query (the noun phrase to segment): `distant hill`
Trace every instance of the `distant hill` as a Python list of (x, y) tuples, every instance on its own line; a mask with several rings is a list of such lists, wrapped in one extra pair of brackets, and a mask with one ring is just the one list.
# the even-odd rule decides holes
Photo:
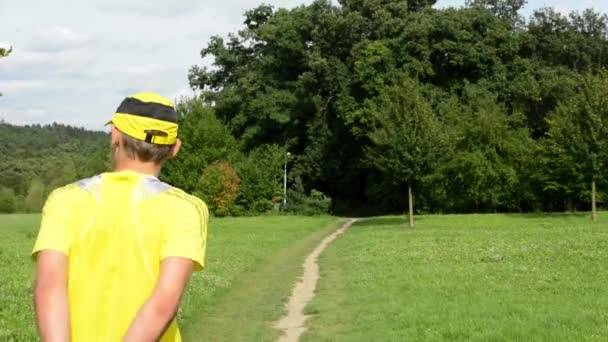
[[(32, 197), (46, 197), (51, 190), (79, 179), (107, 170), (109, 157), (109, 143), (107, 133), (59, 124), (18, 126), (0, 122), (0, 212), (27, 211), (38, 211), (40, 198), (34, 201)], [(26, 199), (36, 203), (27, 207)], [(9, 204), (11, 195), (15, 201)]]

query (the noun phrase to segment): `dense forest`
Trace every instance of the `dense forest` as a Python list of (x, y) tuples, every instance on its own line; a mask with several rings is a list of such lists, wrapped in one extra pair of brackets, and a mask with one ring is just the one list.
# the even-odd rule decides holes
[[(216, 215), (235, 215), (269, 212), (283, 207), (283, 166), (288, 165), (288, 210), (306, 213), (330, 211), (336, 214), (365, 215), (404, 212), (411, 196), (416, 212), (510, 212), (590, 210), (594, 188), (600, 205), (605, 200), (608, 141), (608, 16), (590, 10), (563, 14), (549, 8), (538, 9), (527, 19), (520, 15), (525, 0), (469, 0), (464, 8), (433, 9), (434, 0), (340, 0), (336, 3), (321, 0), (289, 10), (262, 5), (245, 13), (242, 29), (225, 38), (213, 37), (200, 53), (215, 60), (212, 67), (193, 66), (187, 76), (193, 89), (200, 90), (200, 97), (179, 100), (180, 134), (185, 143), (179, 157), (167, 164), (161, 178), (206, 200)], [(1, 134), (3, 145), (0, 180), (4, 195), (13, 190), (18, 208), (28, 208), (27, 200), (34, 183), (48, 189), (71, 177), (98, 170), (107, 164), (105, 145), (97, 142), (98, 135), (60, 126), (20, 128), (3, 124)], [(60, 144), (52, 130), (60, 130), (69, 139)]]
[(77, 180), (109, 169), (109, 149), (108, 134), (101, 132), (91, 132), (83, 129), (57, 124), (42, 126), (38, 125), (26, 126), (16, 126), (0, 122), (0, 199), (0, 212), (39, 212), (46, 197), (52, 189), (68, 184)]
[(410, 189), (419, 212), (501, 212), (581, 210), (590, 208), (592, 184), (597, 185), (599, 201), (603, 201), (608, 131), (608, 80), (604, 69), (608, 63), (607, 16), (590, 10), (565, 15), (550, 8), (537, 9), (529, 19), (519, 16), (524, 0), (469, 0), (464, 8), (433, 9), (434, 0), (339, 0), (337, 6), (326, 0), (289, 10), (262, 5), (245, 13), (244, 27), (227, 38), (215, 37), (201, 51), (202, 57), (212, 57), (215, 63), (211, 68), (193, 66), (189, 74), (190, 85), (204, 92), (205, 99), (233, 134), (243, 152), (255, 151), (267, 145), (276, 145), (291, 153), (290, 185), (299, 180), (306, 190), (316, 189), (332, 197), (334, 213), (368, 214), (404, 211)]

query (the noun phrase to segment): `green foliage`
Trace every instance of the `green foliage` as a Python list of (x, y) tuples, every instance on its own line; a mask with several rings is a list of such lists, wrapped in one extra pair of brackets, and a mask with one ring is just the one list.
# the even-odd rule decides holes
[(235, 171), (229, 163), (225, 161), (221, 161), (213, 163), (206, 167), (199, 181), (195, 194), (202, 198), (208, 205), (212, 213), (217, 216), (225, 216), (230, 214), (230, 210), (237, 196), (238, 187), (240, 180)]
[(39, 210), (37, 205), (33, 205), (35, 201), (30, 202), (27, 197), (33, 182), (41, 180), (44, 190), (44, 197), (55, 188), (71, 183), (79, 179), (109, 170), (109, 143), (107, 134), (102, 132), (93, 132), (78, 128), (57, 124), (42, 126), (38, 125), (26, 126), (16, 126), (5, 123), (0, 123), (0, 135), (3, 139), (0, 148), (0, 155), (4, 156), (0, 162), (0, 187), (11, 188), (17, 197), (17, 211), (24, 211)]
[(433, 111), (430, 104), (421, 92), (419, 82), (404, 76), (398, 82), (379, 97), (377, 106), (376, 119), (379, 127), (369, 135), (372, 145), (366, 149), (368, 158), (397, 189), (420, 189), (423, 180), (431, 175), (437, 166), (440, 156), (446, 152), (447, 140), (439, 120)]
[(9, 188), (0, 188), (0, 213), (11, 213), (15, 212), (16, 204), (16, 199), (14, 190)]
[(0, 58), (5, 57), (7, 57), (12, 51), (12, 47), (8, 48), (0, 48)]
[(278, 205), (282, 199), (282, 167), (285, 155), (285, 150), (275, 145), (265, 145), (253, 151), (236, 164), (237, 173), (241, 181), (238, 191), (238, 197), (236, 203), (247, 212), (254, 213), (264, 213), (274, 210)]
[[(291, 163), (290, 181), (300, 176), (306, 193), (315, 188), (329, 195), (337, 212), (346, 213), (401, 211), (403, 207), (403, 183), (408, 181), (427, 190), (417, 193), (419, 208), (431, 211), (517, 211), (562, 209), (554, 200), (557, 195), (543, 186), (539, 142), (549, 129), (546, 119), (561, 102), (577, 93), (578, 74), (608, 66), (608, 17), (590, 10), (563, 15), (550, 8), (539, 9), (526, 23), (519, 13), (526, 0), (469, 0), (464, 8), (432, 9), (433, 1), (343, 0), (337, 5), (320, 0), (289, 10), (262, 5), (247, 12), (244, 28), (225, 39), (215, 36), (201, 52), (202, 57), (214, 57), (214, 69), (192, 67), (189, 76), (191, 86), (209, 92), (214, 102), (217, 116), (225, 122), (245, 153), (268, 144), (283, 146), (297, 157)], [(391, 117), (391, 109), (404, 101), (414, 103), (418, 116), (403, 115), (399, 120), (379, 117), (378, 113)], [(397, 94), (394, 88), (402, 82), (405, 74), (418, 81), (413, 93)], [(422, 133), (408, 129), (415, 123), (438, 133)], [(461, 122), (457, 119), (461, 110), (467, 118)], [(391, 123), (383, 134), (382, 121)], [(436, 151), (429, 154), (421, 152), (428, 148)]]
[(61, 160), (61, 164), (58, 163), (43, 177), (46, 181), (48, 185), (48, 189), (47, 194), (58, 188), (69, 184), (82, 177), (78, 177), (76, 166), (73, 159), (66, 159), (62, 161)]
[(550, 127), (543, 145), (543, 173), (541, 178), (544, 185), (544, 190), (562, 195), (565, 201), (588, 201), (590, 184), (594, 180), (601, 184), (605, 183), (606, 161), (608, 157), (608, 103), (606, 97), (608, 90), (608, 72), (603, 71), (598, 74), (587, 74), (579, 79), (579, 84), (576, 95), (560, 103), (555, 112), (550, 115), (547, 121)]
[(224, 125), (215, 115), (211, 106), (205, 99), (203, 95), (192, 99), (184, 99), (178, 103), (176, 109), (179, 120), (179, 136), (182, 141), (182, 146), (176, 158), (166, 163), (163, 169), (161, 177), (164, 180), (189, 192), (195, 191), (202, 172), (209, 164), (222, 160), (233, 160), (238, 150), (235, 140), (228, 129)]
[(514, 26), (523, 24), (523, 18), (519, 15), (519, 11), (524, 7), (527, 2), (526, 0), (466, 0), (465, 4), (470, 7), (479, 7), (491, 11), (496, 16), (506, 21)]
[[(567, 206), (585, 209), (590, 179), (589, 166), (571, 153), (569, 157), (545, 143), (554, 115), (571, 99), (581, 96), (580, 76), (608, 67), (608, 16), (591, 10), (563, 14), (551, 8), (540, 8), (526, 21), (520, 14), (526, 0), (467, 0), (465, 7), (433, 9), (434, 0), (343, 0), (337, 2), (320, 0), (288, 10), (261, 5), (246, 12), (242, 28), (224, 37), (214, 36), (201, 51), (201, 57), (213, 59), (213, 68), (192, 66), (188, 75), (191, 86), (203, 95), (178, 103), (183, 151), (163, 170), (162, 179), (189, 192), (194, 192), (205, 167), (223, 159), (234, 165), (242, 181), (233, 211), (259, 213), (275, 209), (280, 201), (280, 155), (272, 167), (265, 161), (254, 160), (267, 145), (281, 146), (295, 157), (289, 162), (289, 188), (299, 176), (306, 195), (315, 189), (332, 198), (332, 212), (345, 215), (374, 214), (403, 211), (406, 182), (414, 186), (418, 211), (443, 212), (562, 210)], [(78, 150), (88, 142), (70, 143), (79, 133), (55, 126), (35, 136), (22, 130), (26, 143), (0, 145), (0, 154), (12, 156), (0, 162), (0, 186), (13, 188), (18, 198), (24, 198), (32, 178), (41, 178), (48, 190), (105, 165), (97, 149)], [(608, 184), (598, 175), (599, 197), (605, 196)], [(579, 124), (564, 128), (564, 136)], [(601, 159), (593, 159), (595, 174)], [(70, 139), (56, 139), (66, 132)], [(554, 162), (548, 156), (560, 154)], [(604, 97), (602, 92), (589, 96)], [(582, 120), (596, 120), (591, 115)]]
[(444, 205), (447, 211), (458, 212), (472, 211), (476, 212), (509, 211), (520, 207), (521, 203), (511, 202), (515, 199), (526, 198), (519, 191), (527, 185), (526, 168), (530, 167), (530, 161), (533, 157), (535, 143), (530, 137), (525, 125), (523, 116), (516, 113), (509, 115), (503, 105), (497, 103), (497, 97), (482, 88), (474, 86), (466, 86), (460, 98), (452, 97), (439, 105), (438, 111), (442, 117), (448, 134), (451, 147), (450, 153), (444, 153), (436, 174), (442, 181), (438, 183), (446, 195)]
[(566, 16), (550, 8), (543, 8), (534, 12), (528, 25), (528, 31), (535, 39), (534, 43), (535, 50), (539, 57), (551, 64), (565, 66), (576, 71), (586, 71), (606, 65), (605, 50), (608, 46), (605, 34), (608, 24), (608, 16), (589, 9), (582, 12), (573, 12)]
[(309, 195), (306, 194), (300, 177), (296, 177), (293, 188), (289, 189), (287, 193), (287, 205), (285, 209), (287, 212), (299, 215), (305, 215), (309, 216), (318, 215), (324, 215), (329, 214), (332, 202), (330, 198), (318, 190), (312, 189)]
[(44, 204), (46, 191), (44, 183), (39, 179), (34, 179), (31, 183), (28, 190), (27, 194), (24, 200), (24, 205), (27, 212), (33, 213), (37, 213), (41, 212)]

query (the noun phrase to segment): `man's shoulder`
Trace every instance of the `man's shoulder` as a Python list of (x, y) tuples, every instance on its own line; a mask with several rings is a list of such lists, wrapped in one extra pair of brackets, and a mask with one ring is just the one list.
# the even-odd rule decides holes
[(81, 211), (82, 209), (95, 206), (98, 201), (98, 196), (83, 183), (75, 182), (55, 189), (51, 191), (45, 201), (44, 210), (45, 213), (69, 210)]
[(163, 192), (163, 194), (166, 200), (171, 202), (175, 206), (182, 208), (192, 208), (206, 212), (207, 212), (207, 207), (203, 200), (195, 196), (191, 195), (180, 189), (176, 187), (171, 187), (171, 188)]
[(102, 174), (100, 174), (91, 177), (79, 180), (65, 187), (74, 190), (74, 189), (78, 189), (86, 191), (91, 191), (95, 190), (100, 187), (103, 182), (103, 178)]
[(78, 199), (83, 197), (87, 197), (93, 193), (102, 183), (102, 179), (101, 175), (96, 176), (80, 180), (75, 182), (55, 189), (51, 191), (49, 195), (49, 199), (57, 199), (66, 200), (71, 198)]

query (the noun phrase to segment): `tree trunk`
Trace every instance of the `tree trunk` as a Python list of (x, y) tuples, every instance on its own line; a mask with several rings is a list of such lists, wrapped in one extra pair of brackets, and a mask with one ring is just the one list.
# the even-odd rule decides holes
[(594, 223), (597, 219), (596, 200), (596, 182), (594, 177), (592, 180), (592, 220)]
[(408, 214), (409, 220), (409, 225), (410, 227), (414, 227), (414, 220), (413, 201), (413, 195), (412, 188), (410, 184), (408, 184), (408, 200), (409, 210)]

